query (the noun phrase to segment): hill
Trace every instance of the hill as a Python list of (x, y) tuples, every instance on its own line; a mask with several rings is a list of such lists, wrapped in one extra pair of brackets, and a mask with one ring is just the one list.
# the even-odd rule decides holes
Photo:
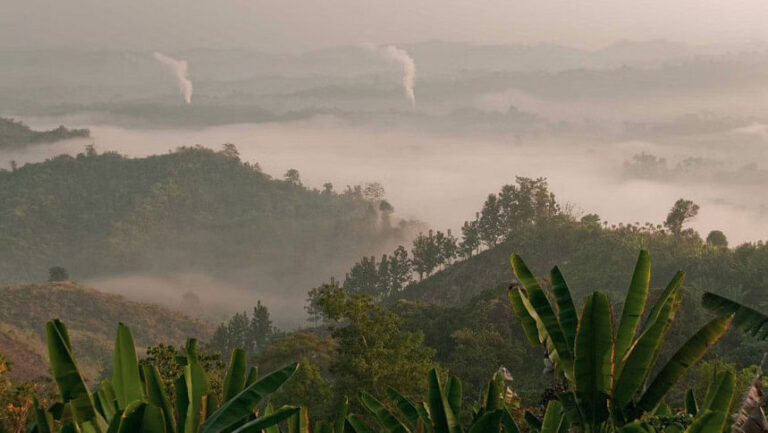
[(87, 129), (68, 129), (63, 126), (47, 131), (35, 131), (23, 123), (12, 119), (0, 117), (0, 148), (13, 147), (18, 147), (31, 144), (48, 143), (73, 138), (86, 138), (90, 136), (90, 131)]
[(106, 361), (110, 359), (114, 340), (115, 324), (120, 321), (130, 326), (138, 347), (142, 348), (160, 343), (181, 345), (187, 337), (196, 337), (207, 340), (213, 331), (213, 324), (189, 318), (155, 305), (130, 302), (120, 296), (101, 293), (97, 290), (69, 282), (14, 285), (0, 287), (0, 352), (13, 363), (12, 374), (22, 379), (28, 379), (47, 374), (47, 350), (45, 344), (45, 323), (52, 318), (60, 318), (66, 323), (69, 329), (74, 351), (81, 367), (91, 379), (97, 377)]
[(0, 282), (41, 281), (50, 266), (64, 266), (74, 281), (141, 274), (203, 274), (246, 290), (279, 291), (280, 295), (295, 294), (303, 301), (307, 289), (321, 275), (328, 276), (346, 268), (355, 258), (392, 245), (408, 233), (409, 223), (390, 226), (391, 206), (382, 201), (380, 186), (352, 187), (337, 193), (329, 183), (323, 190), (304, 188), (295, 169), (283, 180), (274, 179), (254, 165), (240, 161), (233, 144), (219, 152), (199, 147), (179, 149), (171, 153), (143, 158), (129, 158), (110, 152), (99, 154), (92, 148), (76, 156), (62, 155), (40, 163), (28, 164), (13, 171), (0, 171), (0, 258)]

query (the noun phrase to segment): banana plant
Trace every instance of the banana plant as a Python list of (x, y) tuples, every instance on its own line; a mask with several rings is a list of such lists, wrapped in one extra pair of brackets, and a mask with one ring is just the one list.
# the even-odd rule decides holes
[[(533, 346), (543, 345), (558, 374), (566, 380), (569, 389), (559, 397), (570, 427), (589, 433), (608, 431), (626, 426), (630, 429), (640, 428), (636, 422), (654, 411), (674, 384), (704, 355), (708, 348), (720, 338), (731, 322), (732, 315), (724, 315), (707, 323), (682, 346), (661, 369), (655, 367), (663, 342), (681, 302), (681, 288), (685, 275), (682, 271), (676, 274), (647, 313), (646, 306), (649, 290), (651, 264), (648, 252), (643, 250), (639, 255), (631, 279), (618, 324), (614, 325), (611, 303), (606, 295), (598, 291), (586, 297), (580, 314), (576, 309), (566, 281), (558, 267), (554, 267), (550, 274), (552, 303), (548, 293), (543, 290), (520, 256), (513, 254), (511, 260), (514, 273), (522, 287), (510, 287), (509, 297), (514, 312), (520, 320), (526, 337)], [(650, 376), (652, 371), (659, 371), (652, 380)]]
[(256, 408), (267, 396), (278, 389), (297, 370), (298, 364), (291, 364), (259, 379), (254, 369), (246, 376), (247, 366), (245, 352), (237, 348), (233, 353), (225, 379), (221, 403), (215, 394), (209, 391), (204, 371), (196, 354), (196, 339), (187, 340), (185, 355), (179, 361), (184, 367), (184, 372), (176, 382), (175, 411), (165, 391), (156, 367), (145, 365), (140, 369), (132, 336), (127, 326), (119, 323), (114, 350), (112, 379), (103, 381), (95, 392), (90, 393), (74, 358), (66, 326), (58, 318), (46, 323), (46, 330), (51, 370), (62, 400), (46, 411), (36, 405), (34, 422), (30, 430), (40, 433), (63, 432), (104, 433), (130, 433), (135, 432), (158, 433), (235, 433), (258, 432), (272, 428), (285, 421), (301, 426), (301, 419), (306, 417), (306, 411), (301, 408), (286, 406), (257, 417)]
[[(389, 407), (365, 391), (360, 391), (358, 395), (360, 402), (383, 433), (465, 433), (520, 433), (512, 416), (505, 406), (505, 394), (506, 388), (499, 385), (500, 379), (497, 373), (489, 384), (484, 405), (475, 410), (472, 423), (465, 431), (459, 421), (463, 400), (461, 383), (458, 378), (452, 376), (444, 387), (441, 383), (437, 371), (433, 369), (429, 374), (428, 402), (417, 404), (393, 389), (388, 389)], [(351, 433), (367, 433), (376, 431), (359, 417), (352, 416), (348, 419)]]

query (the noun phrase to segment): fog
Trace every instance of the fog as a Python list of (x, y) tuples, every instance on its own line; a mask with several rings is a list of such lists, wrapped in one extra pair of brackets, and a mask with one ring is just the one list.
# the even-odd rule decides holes
[[(578, 213), (596, 213), (611, 223), (650, 222), (661, 223), (675, 200), (684, 197), (701, 204), (701, 211), (690, 225), (704, 235), (714, 229), (723, 230), (733, 243), (768, 239), (768, 203), (761, 191), (768, 185), (768, 179), (753, 179), (751, 183), (707, 182), (685, 182), (667, 178), (637, 179), (625, 175), (624, 163), (635, 155), (645, 152), (667, 158), (671, 162), (694, 156), (711, 158), (734, 167), (767, 160), (768, 150), (763, 124), (716, 134), (707, 134), (709, 145), (702, 140), (687, 142), (620, 141), (610, 142), (600, 139), (551, 137), (455, 137), (384, 128), (351, 126), (334, 117), (321, 117), (299, 122), (232, 125), (199, 129), (165, 129), (139, 130), (108, 126), (92, 126), (92, 140), (76, 140), (49, 145), (41, 145), (0, 153), (0, 164), (7, 167), (11, 159), (20, 163), (38, 161), (57, 154), (81, 152), (85, 143), (94, 142), (98, 151), (115, 151), (133, 157), (167, 152), (178, 147), (198, 144), (216, 149), (224, 142), (236, 143), (242, 159), (258, 163), (266, 173), (279, 177), (289, 168), (299, 169), (304, 185), (319, 188), (327, 181), (339, 187), (381, 181), (399, 217), (419, 219), (436, 228), (457, 230), (465, 220), (472, 219), (489, 193), (497, 191), (502, 185), (514, 182), (515, 176), (546, 177), (559, 200), (570, 205)], [(43, 127), (74, 119), (29, 119), (32, 125)], [(738, 143), (730, 146), (720, 145), (720, 141)]]
[[(0, 135), (0, 167), (7, 169), (66, 153), (75, 155), (92, 143), (98, 152), (114, 151), (132, 157), (162, 154), (183, 146), (199, 145), (218, 150), (225, 143), (235, 143), (241, 157), (279, 180), (288, 169), (298, 169), (304, 186), (320, 189), (329, 181), (338, 190), (371, 182), (382, 183), (396, 219), (422, 221), (425, 227), (458, 232), (464, 221), (473, 219), (487, 197), (519, 176), (547, 178), (560, 203), (576, 216), (596, 212), (607, 223), (662, 222), (675, 201), (684, 197), (701, 205), (699, 215), (688, 224), (702, 234), (721, 229), (732, 244), (768, 239), (768, 50), (765, 3), (752, 0), (733, 5), (715, 1), (577, 2), (490, 1), (467, 3), (428, 0), (412, 3), (338, 0), (300, 5), (262, 0), (106, 3), (87, 0), (59, 4), (35, 0), (0, 4), (0, 117), (19, 119), (36, 130), (89, 128), (92, 137), (36, 145)], [(328, 261), (308, 264), (301, 274), (278, 278), (256, 265), (233, 277), (157, 267), (131, 275), (101, 275), (85, 283), (142, 302), (151, 301), (217, 321), (262, 299), (283, 327), (301, 324), (306, 291), (331, 277), (342, 278), (352, 259), (337, 252)], [(366, 254), (380, 254), (394, 245), (380, 245)], [(203, 312), (197, 302), (211, 306)]]

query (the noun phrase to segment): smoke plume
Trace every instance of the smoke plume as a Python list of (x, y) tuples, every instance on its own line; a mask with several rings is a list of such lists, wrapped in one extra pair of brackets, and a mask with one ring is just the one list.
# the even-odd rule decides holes
[(188, 66), (187, 62), (184, 60), (178, 60), (170, 57), (158, 52), (154, 52), (154, 58), (157, 60), (168, 66), (176, 76), (181, 91), (187, 104), (191, 104), (191, 98), (193, 90), (192, 83), (187, 76)]
[(414, 107), (416, 102), (415, 100), (414, 85), (416, 69), (414, 60), (406, 51), (393, 45), (389, 45), (380, 49), (380, 51), (386, 58), (400, 63), (403, 67), (403, 85), (406, 95)]

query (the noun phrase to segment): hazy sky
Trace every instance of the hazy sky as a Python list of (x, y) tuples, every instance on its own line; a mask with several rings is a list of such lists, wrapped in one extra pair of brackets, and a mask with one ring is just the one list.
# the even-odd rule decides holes
[(329, 45), (368, 42), (410, 42), (435, 39), (492, 43), (556, 43), (589, 48), (598, 48), (619, 40), (644, 40), (661, 38), (696, 44), (738, 44), (756, 40), (768, 40), (768, 2), (762, 0), (549, 0), (149, 0), (0, 0), (0, 47), (46, 47), (123, 48), (145, 50), (199, 47), (244, 47), (266, 49), (305, 49)]

